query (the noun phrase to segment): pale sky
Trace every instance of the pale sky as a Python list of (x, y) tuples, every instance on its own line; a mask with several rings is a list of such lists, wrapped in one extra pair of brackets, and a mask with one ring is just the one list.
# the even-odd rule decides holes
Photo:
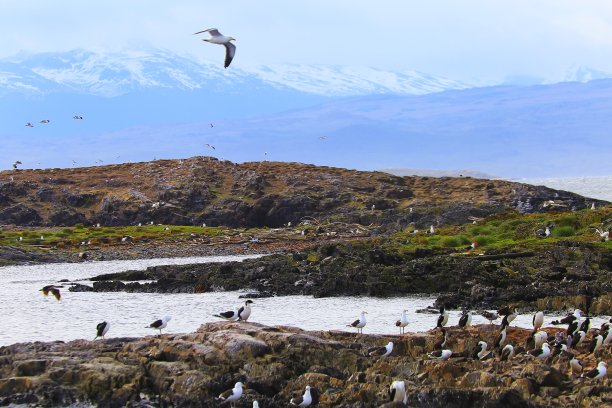
[(461, 0), (433, 0), (419, 1), (397, 0), (233, 0), (229, 1), (183, 0), (0, 0), (0, 59), (20, 52), (65, 51), (77, 48), (106, 51), (155, 47), (200, 56), (205, 59), (219, 59), (219, 50), (202, 42), (191, 33), (212, 27), (237, 38), (238, 53), (232, 65), (293, 64), (363, 65), (393, 70), (414, 70), (455, 79), (497, 80), (508, 76), (521, 75), (548, 77), (565, 71), (572, 66), (582, 65), (612, 73), (612, 1), (606, 0)]

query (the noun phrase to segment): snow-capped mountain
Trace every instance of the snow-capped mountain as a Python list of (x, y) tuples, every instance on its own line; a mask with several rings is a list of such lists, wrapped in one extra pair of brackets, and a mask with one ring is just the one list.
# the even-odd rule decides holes
[(226, 89), (236, 89), (247, 84), (255, 88), (270, 87), (326, 96), (351, 96), (375, 94), (424, 94), (446, 90), (468, 88), (468, 84), (411, 71), (401, 72), (383, 71), (366, 67), (287, 65), (256, 66), (244, 69), (233, 68), (226, 70), (217, 62), (201, 61), (192, 56), (176, 54), (165, 50), (156, 49), (147, 51), (128, 51), (121, 53), (97, 53), (81, 50), (59, 53), (47, 53), (32, 55), (21, 55), (0, 60), (0, 94), (10, 92), (74, 92), (109, 97), (121, 95), (135, 90), (158, 88), (189, 90), (211, 88), (215, 90)]

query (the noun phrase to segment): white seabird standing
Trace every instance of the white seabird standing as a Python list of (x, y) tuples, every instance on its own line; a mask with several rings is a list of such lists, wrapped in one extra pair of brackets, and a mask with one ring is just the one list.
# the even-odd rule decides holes
[(245, 302), (244, 306), (242, 306), (237, 310), (222, 312), (218, 314), (213, 315), (213, 316), (222, 318), (226, 320), (233, 321), (239, 321), (237, 320), (246, 321), (250, 317), (251, 311), (251, 304), (255, 302), (249, 299)]
[(230, 42), (237, 40), (233, 37), (223, 36), (216, 28), (212, 28), (197, 32), (193, 35), (208, 32), (212, 37), (203, 39), (203, 41), (209, 42), (215, 44), (223, 45), (226, 49), (226, 53), (224, 67), (225, 68), (229, 67), (235, 55), (236, 50), (236, 46)]
[(533, 323), (534, 330), (538, 330), (543, 326), (544, 320), (544, 314), (542, 311), (538, 311), (533, 317), (532, 323)]
[(234, 387), (231, 389), (225, 391), (219, 395), (218, 399), (223, 400), (221, 401), (233, 402), (239, 400), (243, 393), (243, 390), (247, 387), (241, 382), (236, 382)]
[(539, 359), (545, 359), (549, 357), (551, 353), (550, 347), (549, 347), (548, 343), (544, 343), (541, 348), (538, 348), (534, 350), (529, 351), (528, 354)]
[(400, 331), (400, 335), (405, 333), (405, 328), (408, 324), (408, 320), (406, 314), (407, 310), (403, 310), (400, 320), (397, 320), (395, 324), (399, 329)]
[(405, 405), (407, 402), (407, 395), (405, 389), (405, 385), (404, 381), (399, 381), (395, 380), (397, 381), (393, 381), (389, 389), (389, 396), (391, 402), (401, 402)]
[(312, 403), (312, 398), (310, 390), (311, 388), (308, 384), (305, 389), (305, 391), (303, 395), (299, 397), (293, 398), (290, 400), (290, 404), (294, 406), (303, 407), (307, 407), (311, 405)]
[(367, 323), (365, 315), (368, 312), (362, 311), (360, 315), (360, 318), (356, 320), (347, 326), (357, 328), (358, 332), (358, 333), (362, 333), (363, 327), (365, 327), (366, 323)]
[(166, 328), (167, 324), (172, 318), (171, 316), (165, 316), (161, 319), (158, 319), (153, 322), (148, 326), (145, 328), (151, 328), (158, 329), (161, 336), (162, 330), (162, 329)]
[(452, 353), (452, 350), (448, 349), (444, 349), (442, 350), (438, 350), (428, 353), (428, 357), (432, 359), (438, 360), (440, 361), (447, 360), (451, 357)]

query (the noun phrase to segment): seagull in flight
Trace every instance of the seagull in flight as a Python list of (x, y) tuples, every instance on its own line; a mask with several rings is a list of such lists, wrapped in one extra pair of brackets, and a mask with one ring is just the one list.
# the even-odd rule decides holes
[(12, 166), (14, 167), (12, 168), (16, 170), (19, 164), (20, 166), (22, 163), (22, 162), (18, 160), (14, 162)]
[(40, 123), (45, 124), (50, 123), (50, 120), (46, 119), (44, 119), (40, 121)]
[(73, 119), (78, 120), (82, 120), (83, 118), (83, 117), (79, 115), (75, 115), (74, 114)]
[(25, 126), (28, 127), (34, 127), (34, 126), (31, 122), (27, 122)]
[(214, 150), (215, 150), (215, 147), (212, 145), (208, 143), (205, 144), (205, 145), (210, 148)]
[(234, 57), (236, 49), (236, 46), (229, 41), (236, 40), (234, 37), (230, 37), (222, 35), (216, 28), (212, 28), (197, 32), (193, 35), (207, 32), (212, 36), (202, 40), (210, 43), (223, 45), (226, 49), (226, 54), (224, 66), (226, 69), (230, 65)]

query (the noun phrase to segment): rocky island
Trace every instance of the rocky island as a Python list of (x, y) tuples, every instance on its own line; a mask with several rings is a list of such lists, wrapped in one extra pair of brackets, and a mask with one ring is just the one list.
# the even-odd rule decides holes
[[(268, 254), (260, 258), (237, 262), (151, 267), (147, 269), (92, 276), (93, 285), (65, 283), (74, 292), (197, 293), (245, 289), (253, 296), (308, 295), (318, 297), (357, 295), (380, 297), (411, 294), (436, 294), (436, 307), (496, 309), (510, 304), (524, 311), (580, 309), (591, 315), (612, 315), (612, 244), (604, 233), (612, 227), (612, 210), (609, 203), (543, 187), (467, 177), (401, 177), (379, 172), (364, 172), (294, 163), (265, 162), (236, 164), (198, 156), (187, 160), (171, 160), (77, 169), (22, 170), (0, 174), (0, 265), (223, 254)], [(357, 407), (390, 406), (388, 392), (392, 381), (403, 381), (409, 406), (436, 407), (486, 407), (605, 406), (612, 403), (610, 380), (577, 379), (569, 370), (567, 353), (540, 360), (525, 355), (531, 331), (511, 326), (507, 338), (518, 350), (512, 361), (473, 358), (473, 350), (480, 340), (492, 344), (499, 331), (498, 325), (448, 329), (451, 358), (442, 362), (427, 357), (442, 334), (438, 330), (401, 336), (358, 335), (347, 332), (307, 332), (298, 328), (236, 322), (203, 324), (195, 333), (88, 341), (20, 343), (0, 348), (0, 405), (20, 404), (58, 406), (227, 406), (214, 398), (240, 381), (247, 387), (237, 406), (282, 407), (310, 386), (319, 406)], [(586, 344), (573, 351), (587, 369), (611, 358), (609, 344), (593, 356)], [(382, 358), (368, 355), (369, 349), (394, 342), (392, 355)], [(546, 327), (549, 336), (564, 330)]]

